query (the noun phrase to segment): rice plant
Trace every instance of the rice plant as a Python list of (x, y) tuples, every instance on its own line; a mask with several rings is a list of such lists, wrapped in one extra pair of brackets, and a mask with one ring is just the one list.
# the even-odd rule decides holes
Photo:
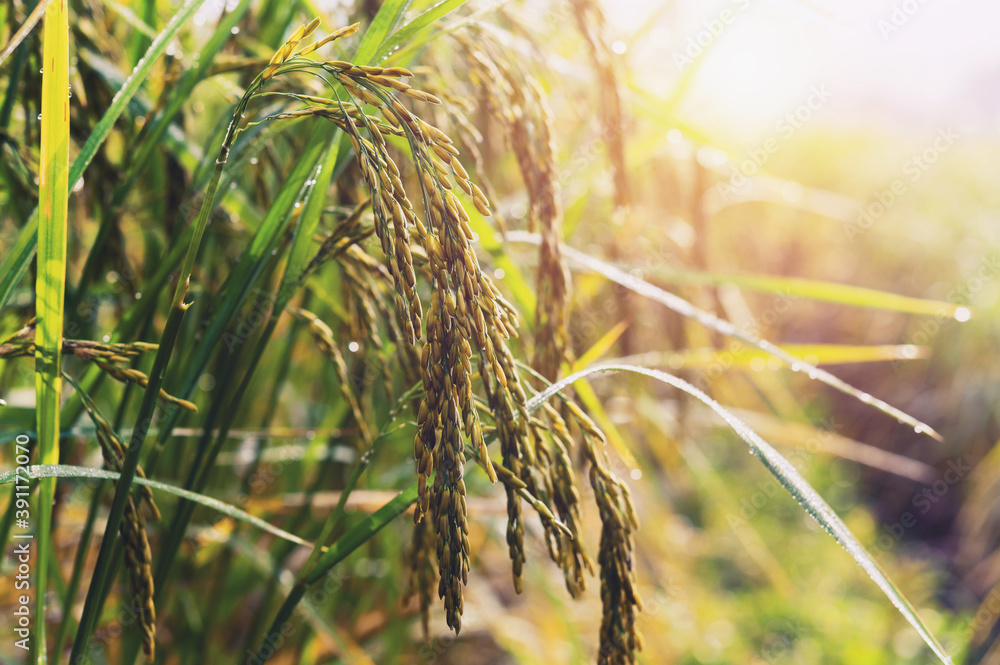
[[(603, 5), (590, 0), (530, 5), (387, 1), (334, 7), (266, 0), (205, 3), (15, 0), (2, 10), (0, 290), (0, 483), (10, 487), (0, 533), (5, 552), (30, 539), (30, 609), (5, 585), (0, 604), (22, 641), (0, 645), (0, 658), (60, 663), (413, 663), (549, 661), (625, 664), (752, 659), (754, 638), (736, 640), (726, 656), (708, 654), (709, 636), (686, 637), (665, 566), (708, 599), (700, 611), (727, 623), (787, 610), (795, 584), (735, 493), (748, 473), (731, 454), (705, 456), (705, 442), (736, 444), (714, 431), (725, 425), (770, 475), (772, 486), (847, 552), (835, 577), (853, 585), (823, 619), (852, 632), (855, 606), (876, 615), (862, 636), (876, 643), (919, 641), (910, 656), (952, 663), (956, 630), (921, 598), (913, 603), (886, 571), (885, 558), (866, 544), (867, 509), (824, 499), (827, 469), (769, 444), (770, 432), (825, 442), (813, 452), (934, 485), (931, 466), (818, 425), (822, 409), (903, 428), (920, 442), (945, 443), (941, 427), (896, 402), (891, 381), (876, 395), (824, 366), (841, 363), (907, 363), (931, 356), (925, 344), (779, 343), (767, 325), (741, 325), (732, 289), (898, 315), (969, 318), (962, 304), (818, 278), (711, 271), (706, 258), (709, 166), (672, 155), (658, 139), (687, 86), (683, 78), (667, 104), (651, 104), (642, 73), (629, 69)], [(664, 195), (703, 253), (630, 247), (635, 235), (673, 224), (654, 203)], [(762, 614), (728, 605), (742, 579), (737, 555), (750, 559), (769, 590), (754, 592)], [(846, 657), (832, 637), (810, 652), (784, 648), (782, 658)], [(683, 172), (693, 179), (690, 209), (680, 212), (685, 194), (663, 184)], [(677, 551), (676, 530), (699, 531), (700, 551)], [(6, 557), (1, 569), (17, 574), (19, 561)], [(30, 500), (17, 492), (31, 478)]]

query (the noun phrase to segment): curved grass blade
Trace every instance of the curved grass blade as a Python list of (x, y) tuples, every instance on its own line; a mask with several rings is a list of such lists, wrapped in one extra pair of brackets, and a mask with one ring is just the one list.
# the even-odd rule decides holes
[(951, 658), (921, 619), (909, 602), (834, 511), (785, 458), (747, 425), (706, 394), (691, 384), (665, 372), (634, 365), (609, 365), (591, 367), (563, 378), (528, 400), (528, 409), (532, 410), (578, 380), (599, 373), (629, 372), (653, 378), (685, 392), (699, 400), (718, 414), (749, 447), (751, 451), (812, 517), (851, 555), (861, 568), (865, 571), (944, 664), (951, 665)]
[[(603, 365), (582, 370), (566, 377), (530, 398), (527, 403), (527, 411), (531, 413), (570, 384), (595, 373), (631, 372), (651, 377), (678, 388), (697, 398), (721, 416), (748, 445), (777, 479), (823, 527), (859, 564), (945, 665), (951, 665), (951, 659), (908, 601), (830, 507), (784, 457), (746, 425), (707, 395), (693, 386), (667, 373), (632, 365)], [(408, 508), (417, 499), (417, 487), (415, 483), (340, 537), (318, 561), (312, 573), (297, 583), (286, 599), (268, 631), (269, 636), (281, 630), (311, 583), (319, 580), (348, 555)]]
[[(142, 59), (113, 99), (109, 107), (93, 130), (70, 168), (67, 187), (73, 187), (82, 175), (111, 131), (114, 124), (121, 115), (171, 41), (183, 25), (190, 19), (205, 0), (188, 0), (153, 42)], [(37, 246), (38, 215), (36, 211), (21, 229), (15, 241), (13, 249), (0, 265), (0, 311), (5, 306), (14, 288), (26, 272)]]
[[(45, 465), (59, 462), (62, 345), (67, 243), (69, 135), (69, 22), (67, 0), (59, 0), (48, 10), (43, 29), (43, 62), (38, 231), (38, 267), (36, 279), (36, 315), (37, 319), (35, 363), (37, 442), (38, 460)], [(45, 480), (39, 483), (36, 542), (37, 575), (34, 592), (36, 633), (31, 643), (31, 656), (38, 664), (47, 663), (45, 595), (52, 534), (51, 516), (55, 493), (55, 480)]]
[[(897, 408), (854, 387), (830, 373), (795, 357), (771, 342), (754, 337), (739, 330), (731, 323), (695, 306), (678, 296), (623, 271), (609, 264), (566, 245), (562, 245), (563, 255), (569, 260), (591, 271), (599, 274), (639, 294), (663, 305), (681, 315), (694, 320), (711, 329), (755, 347), (787, 363), (792, 370), (806, 372), (808, 376), (875, 408), (914, 428), (917, 433), (926, 434), (943, 443), (943, 437), (931, 427)], [(538, 235), (519, 231), (510, 231), (507, 238), (511, 242), (521, 242), (538, 245), (542, 241)]]
[[(279, 528), (253, 515), (222, 501), (169, 484), (137, 476), (132, 482), (157, 490), (169, 493), (192, 502), (211, 508), (229, 517), (245, 522), (271, 534), (298, 545), (313, 547), (314, 544)], [(117, 481), (121, 478), (119, 473), (105, 469), (55, 464), (26, 466), (29, 478), (86, 478)], [(16, 472), (12, 470), (0, 473), (0, 486), (14, 482)]]

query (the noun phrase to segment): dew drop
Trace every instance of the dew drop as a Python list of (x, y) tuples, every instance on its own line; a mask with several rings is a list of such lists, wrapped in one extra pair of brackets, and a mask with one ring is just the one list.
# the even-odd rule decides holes
[(38, 120), (42, 120), (42, 114), (38, 114), (37, 118)]

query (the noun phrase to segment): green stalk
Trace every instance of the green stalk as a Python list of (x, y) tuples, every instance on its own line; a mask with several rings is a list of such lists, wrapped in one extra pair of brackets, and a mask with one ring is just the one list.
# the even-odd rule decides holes
[[(70, 581), (63, 596), (63, 615), (60, 622), (54, 647), (54, 663), (61, 663), (65, 641), (70, 629), (77, 627), (73, 613), (64, 609), (73, 607), (76, 598), (82, 576), (97, 515), (105, 487), (105, 481), (99, 481), (93, 485), (93, 493), (75, 556)], [(128, 384), (124, 388), (112, 426), (115, 431), (119, 431), (135, 384)], [(73, 387), (77, 397), (84, 394), (84, 389), (75, 381)], [(150, 318), (146, 320), (140, 332), (140, 339), (149, 330)], [(136, 358), (130, 365), (136, 369), (140, 359)]]
[[(277, 292), (268, 322), (253, 350), (249, 365), (223, 414), (223, 420), (216, 436), (210, 447), (202, 447), (190, 472), (185, 488), (198, 493), (204, 488), (216, 458), (227, 437), (243, 398), (250, 386), (252, 378), (277, 325), (280, 315), (300, 285), (302, 276), (307, 266), (308, 253), (311, 248), (313, 234), (317, 226), (327, 190), (330, 186), (339, 148), (337, 142), (331, 139), (325, 147), (326, 155), (321, 161), (323, 165), (308, 196), (299, 226), (296, 232), (288, 262)], [(181, 503), (178, 507), (168, 538), (163, 545), (157, 564), (155, 582), (157, 587), (163, 585), (195, 506), (189, 503)], [(313, 136), (323, 135), (322, 127)], [(239, 358), (233, 357), (232, 364), (236, 364)]]
[[(148, 429), (152, 422), (151, 418), (170, 354), (178, 334), (183, 313), (187, 306), (183, 304), (178, 307), (173, 307), (168, 318), (140, 409), (140, 415), (123, 462), (121, 479), (117, 486), (94, 571), (85, 602), (79, 628), (73, 646), (70, 662), (77, 662), (86, 651), (92, 634), (95, 629), (103, 604), (103, 590), (110, 578), (114, 560), (113, 552), (129, 491), (138, 461), (138, 457)], [(179, 280), (178, 289), (186, 292), (187, 278)]]
[[(67, 0), (58, 0), (49, 7), (44, 21), (41, 142), (38, 229), (38, 264), (36, 286), (36, 416), (38, 436), (38, 459), (41, 464), (59, 464), (59, 420), (61, 389), (61, 356), (66, 264), (66, 235), (68, 207), (69, 119), (69, 29)], [(39, 480), (37, 511), (37, 550), (35, 558), (35, 636), (30, 644), (32, 661), (40, 665), (47, 662), (45, 611), (47, 568), (50, 555), (52, 506), (55, 495), (55, 479)]]
[(281, 633), (309, 586), (322, 579), (329, 571), (373, 536), (417, 500), (418, 492), (416, 482), (342, 536), (320, 556), (311, 572), (297, 581), (276, 615), (257, 653), (257, 662), (264, 663), (274, 652), (273, 643)]
[(381, 444), (391, 432), (390, 428), (396, 421), (397, 414), (406, 406), (407, 401), (413, 398), (422, 388), (422, 384), (417, 384), (399, 397), (395, 405), (388, 415), (384, 426), (372, 443), (370, 447), (362, 456), (342, 490), (337, 504), (328, 516), (316, 541), (317, 545), (313, 550), (297, 576), (297, 580), (302, 580), (312, 574), (324, 550), (323, 547), (345, 514), (346, 502), (356, 487), (360, 477), (371, 463)]
[(67, 609), (72, 608), (79, 586), (89, 547), (97, 512), (99, 510), (104, 482), (100, 482), (95, 486), (88, 510), (87, 516), (75, 557), (72, 575), (63, 599), (63, 614), (58, 628), (54, 645), (54, 663), (60, 663), (67, 634), (71, 628), (70, 624), (74, 622), (72, 612)]
[(238, 104), (219, 153), (210, 183), (207, 189), (179, 275), (166, 324), (153, 364), (138, 416), (123, 463), (92, 579), (85, 602), (80, 624), (74, 644), (70, 662), (76, 662), (86, 650), (102, 610), (103, 602), (102, 592), (109, 582), (113, 569), (113, 554), (122, 517), (147, 433), (152, 423), (152, 417), (169, 360), (179, 332), (184, 313), (189, 306), (185, 301), (193, 268), (215, 200), (220, 180), (233, 142), (238, 132), (238, 126), (249, 99), (260, 86), (259, 76)]

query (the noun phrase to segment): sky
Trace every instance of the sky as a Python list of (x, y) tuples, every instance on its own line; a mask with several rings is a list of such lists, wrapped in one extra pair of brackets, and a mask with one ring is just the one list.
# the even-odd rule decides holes
[[(1000, 2), (993, 0), (721, 0), (707, 3), (694, 0), (678, 0), (635, 39), (629, 40), (663, 4), (636, 0), (611, 0), (616, 8), (608, 13), (615, 32), (627, 41), (629, 61), (644, 68), (655, 88), (671, 92), (687, 74), (691, 80), (682, 111), (711, 128), (722, 122), (730, 131), (750, 137), (810, 100), (817, 119), (830, 123), (867, 124), (919, 132), (927, 127), (953, 124), (967, 132), (1000, 133)], [(815, 91), (826, 91), (822, 104), (815, 101)]]

